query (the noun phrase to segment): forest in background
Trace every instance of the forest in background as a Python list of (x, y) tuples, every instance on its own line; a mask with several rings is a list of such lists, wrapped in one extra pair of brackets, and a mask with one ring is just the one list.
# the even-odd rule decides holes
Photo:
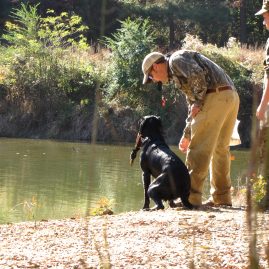
[(173, 49), (179, 46), (187, 33), (193, 35), (197, 35), (205, 43), (210, 43), (222, 46), (226, 44), (229, 37), (235, 37), (240, 43), (255, 46), (263, 44), (266, 39), (266, 31), (262, 24), (262, 16), (257, 17), (253, 15), (261, 8), (262, 0), (154, 0), (64, 0), (60, 1), (46, 0), (30, 0), (26, 1), (12, 0), (0, 0), (0, 29), (3, 34), (5, 27), (5, 22), (9, 19), (11, 8), (18, 8), (21, 3), (28, 3), (32, 5), (39, 4), (38, 11), (42, 17), (46, 14), (47, 9), (52, 9), (59, 13), (63, 12), (75, 13), (82, 18), (83, 24), (87, 25), (89, 29), (86, 34), (89, 44), (96, 44), (106, 36), (110, 36), (120, 28), (120, 21), (124, 20), (129, 17), (133, 19), (138, 17), (149, 19), (159, 31), (158, 40), (159, 45)]
[[(142, 86), (141, 62), (146, 54), (153, 50), (158, 50), (166, 53), (180, 48), (193, 49), (201, 52), (223, 67), (232, 78), (239, 92), (241, 101), (240, 112), (238, 117), (241, 122), (239, 130), (244, 146), (249, 146), (253, 106), (253, 98), (257, 101), (261, 93), (263, 49), (267, 34), (262, 24), (262, 18), (253, 15), (261, 6), (261, 1), (250, 0), (232, 1), (139, 0), (104, 0), (26, 1), (12, 1), (0, 0), (0, 30), (1, 34), (0, 61), (0, 135), (11, 137), (29, 137), (85, 140), (103, 142), (134, 142), (138, 119), (145, 114), (158, 114), (163, 118), (168, 142), (173, 144), (178, 142), (185, 124), (186, 106), (184, 96), (172, 85), (163, 87), (162, 91), (155, 85)], [(161, 105), (161, 100), (166, 100), (166, 106)]]

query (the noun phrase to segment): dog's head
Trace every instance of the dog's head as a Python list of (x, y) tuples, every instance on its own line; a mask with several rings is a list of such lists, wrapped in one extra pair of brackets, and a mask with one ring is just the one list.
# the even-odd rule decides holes
[(137, 135), (135, 147), (132, 151), (130, 157), (130, 164), (132, 164), (135, 158), (137, 153), (141, 147), (142, 143), (142, 139), (147, 139), (145, 138), (154, 139), (163, 139), (162, 130), (162, 125), (160, 117), (153, 115), (147, 115), (149, 116), (144, 116), (139, 122), (139, 130)]
[(162, 123), (160, 117), (153, 115), (149, 115), (142, 118), (139, 123), (139, 133), (143, 139), (147, 137), (150, 138), (155, 138), (161, 136), (162, 136)]

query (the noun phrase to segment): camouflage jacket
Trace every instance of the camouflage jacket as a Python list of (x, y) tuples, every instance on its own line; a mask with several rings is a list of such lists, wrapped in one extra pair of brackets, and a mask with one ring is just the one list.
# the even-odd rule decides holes
[(169, 58), (169, 77), (173, 80), (176, 85), (185, 95), (187, 100), (188, 106), (188, 116), (186, 122), (186, 126), (184, 130), (183, 136), (190, 139), (191, 133), (191, 122), (192, 118), (190, 113), (192, 104), (196, 104), (202, 109), (207, 89), (214, 89), (218, 87), (228, 85), (234, 87), (234, 85), (231, 79), (225, 72), (223, 69), (209, 59), (197, 52), (188, 50), (180, 50), (173, 53)]

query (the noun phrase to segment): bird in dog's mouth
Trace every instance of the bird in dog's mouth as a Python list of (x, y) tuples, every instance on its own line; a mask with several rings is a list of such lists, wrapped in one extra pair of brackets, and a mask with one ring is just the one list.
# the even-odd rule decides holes
[(142, 137), (140, 133), (140, 132), (137, 134), (135, 146), (133, 150), (131, 151), (130, 158), (130, 165), (132, 165), (137, 155), (137, 153), (140, 149), (142, 144)]

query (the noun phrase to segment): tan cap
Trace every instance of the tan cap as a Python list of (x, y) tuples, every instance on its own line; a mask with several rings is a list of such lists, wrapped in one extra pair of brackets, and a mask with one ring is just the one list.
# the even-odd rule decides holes
[(148, 80), (149, 74), (150, 71), (153, 64), (154, 63), (163, 57), (165, 56), (161, 53), (157, 52), (153, 52), (149, 54), (144, 58), (142, 65), (142, 70), (144, 74), (143, 83), (144, 84), (146, 84)]
[(261, 9), (256, 13), (254, 14), (257, 15), (261, 15), (269, 11), (269, 1), (267, 0), (263, 0), (263, 4)]

